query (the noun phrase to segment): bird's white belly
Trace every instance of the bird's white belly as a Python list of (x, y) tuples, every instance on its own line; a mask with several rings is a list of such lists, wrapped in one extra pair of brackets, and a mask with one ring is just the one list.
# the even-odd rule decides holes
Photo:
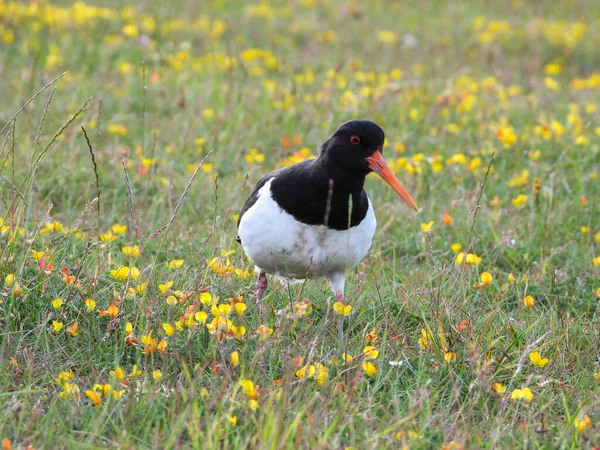
[(347, 230), (333, 230), (321, 225), (308, 225), (300, 222), (282, 209), (272, 198), (270, 188), (272, 178), (260, 189), (257, 201), (242, 217), (238, 231), (243, 248), (255, 265), (265, 272), (296, 278), (312, 278), (327, 277), (337, 273), (342, 273), (354, 267), (368, 253), (376, 227), (376, 220), (370, 200), (366, 216), (360, 224)]

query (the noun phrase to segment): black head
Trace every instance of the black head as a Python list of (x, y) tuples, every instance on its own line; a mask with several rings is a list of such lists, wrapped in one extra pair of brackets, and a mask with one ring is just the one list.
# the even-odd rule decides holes
[(326, 159), (328, 164), (343, 169), (354, 171), (367, 173), (371, 171), (369, 167), (368, 162), (365, 158), (372, 156), (376, 152), (382, 152), (384, 143), (385, 135), (381, 127), (371, 121), (365, 120), (352, 120), (341, 125), (327, 141), (322, 146), (322, 156)]
[(365, 177), (369, 172), (374, 171), (390, 185), (394, 190), (411, 208), (418, 210), (417, 206), (413, 199), (393, 173), (382, 157), (383, 147), (385, 136), (383, 130), (373, 122), (364, 120), (352, 120), (341, 125), (335, 132), (322, 146), (321, 160), (327, 165), (330, 176), (345, 183), (358, 185), (361, 189)]

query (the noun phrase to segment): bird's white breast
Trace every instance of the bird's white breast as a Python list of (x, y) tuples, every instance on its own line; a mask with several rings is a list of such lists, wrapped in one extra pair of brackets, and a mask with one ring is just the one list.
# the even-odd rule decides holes
[(266, 272), (296, 278), (310, 278), (329, 277), (336, 273), (342, 273), (354, 267), (368, 253), (376, 227), (376, 220), (370, 200), (365, 218), (357, 225), (347, 230), (332, 230), (323, 225), (308, 225), (298, 221), (291, 215), (283, 210), (272, 198), (270, 186), (273, 178), (260, 189), (258, 198), (252, 207), (243, 215), (239, 225), (238, 233), (244, 250), (257, 267)]

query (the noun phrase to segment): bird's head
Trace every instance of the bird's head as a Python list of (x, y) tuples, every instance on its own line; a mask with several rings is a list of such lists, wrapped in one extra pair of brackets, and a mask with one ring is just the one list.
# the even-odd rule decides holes
[(341, 125), (334, 133), (322, 146), (322, 156), (330, 166), (339, 168), (350, 174), (354, 173), (361, 174), (376, 173), (387, 182), (402, 199), (406, 203), (413, 209), (419, 210), (413, 199), (393, 173), (382, 157), (385, 134), (381, 127), (371, 121), (363, 120), (352, 120)]

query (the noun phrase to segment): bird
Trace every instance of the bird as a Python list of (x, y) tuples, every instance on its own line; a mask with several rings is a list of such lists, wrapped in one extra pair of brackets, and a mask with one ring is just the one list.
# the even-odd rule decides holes
[[(369, 120), (351, 120), (342, 124), (321, 146), (319, 156), (269, 173), (258, 182), (241, 209), (237, 224), (237, 240), (255, 267), (258, 276), (255, 295), (259, 309), (268, 285), (267, 274), (294, 279), (311, 279), (324, 278), (330, 281), (337, 302), (345, 302), (344, 292), (346, 276), (368, 253), (377, 226), (373, 206), (364, 188), (365, 179), (372, 171), (380, 176), (400, 197), (407, 205), (418, 211), (416, 203), (386, 163), (382, 156), (385, 134), (381, 127)], [(343, 325), (338, 320), (338, 332), (343, 340)]]

